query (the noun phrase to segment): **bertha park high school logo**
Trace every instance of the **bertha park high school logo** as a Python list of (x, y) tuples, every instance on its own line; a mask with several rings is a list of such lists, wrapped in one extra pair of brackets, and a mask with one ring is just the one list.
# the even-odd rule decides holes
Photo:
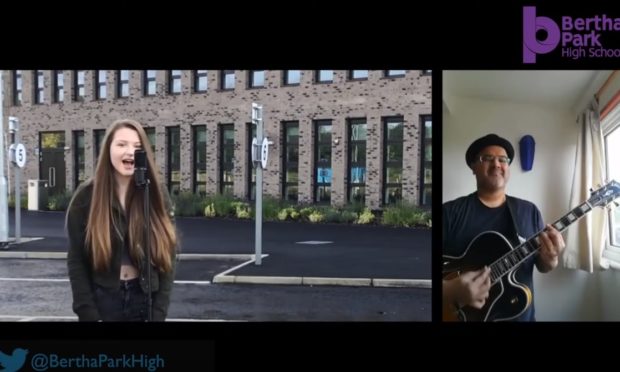
[(549, 17), (537, 15), (535, 6), (524, 6), (523, 11), (523, 63), (528, 64), (536, 63), (537, 55), (551, 53), (561, 53), (562, 58), (576, 59), (589, 58), (614, 58), (620, 60), (620, 48), (612, 48), (605, 44), (610, 40), (614, 40), (617, 45), (620, 38), (620, 18), (614, 18), (604, 14), (597, 14), (584, 18), (568, 16), (561, 16), (559, 23)]

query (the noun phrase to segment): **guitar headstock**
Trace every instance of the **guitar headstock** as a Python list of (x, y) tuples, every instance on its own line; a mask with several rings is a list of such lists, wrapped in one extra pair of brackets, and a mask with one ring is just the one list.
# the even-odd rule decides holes
[(591, 192), (591, 196), (588, 200), (588, 203), (594, 207), (598, 206), (605, 207), (615, 199), (620, 197), (620, 183), (614, 180), (612, 180), (607, 183), (598, 189)]

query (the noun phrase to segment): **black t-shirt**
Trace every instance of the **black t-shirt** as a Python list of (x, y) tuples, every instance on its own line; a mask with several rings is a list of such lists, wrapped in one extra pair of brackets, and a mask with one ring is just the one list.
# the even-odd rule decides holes
[[(456, 256), (462, 255), (472, 240), (481, 233), (487, 231), (495, 231), (500, 233), (508, 239), (514, 247), (522, 241), (531, 237), (544, 228), (544, 224), (539, 210), (533, 203), (513, 197), (507, 196), (510, 207), (505, 202), (502, 206), (495, 208), (490, 208), (484, 205), (478, 198), (476, 192), (472, 194), (444, 203), (443, 208), (443, 255)], [(533, 281), (533, 268), (535, 261), (535, 255), (525, 261), (516, 269), (515, 276), (518, 281), (526, 285), (534, 294)], [(535, 321), (534, 301), (532, 297), (532, 304), (516, 321)], [(514, 224), (511, 216), (511, 210), (514, 217)], [(518, 231), (515, 233), (515, 224)]]

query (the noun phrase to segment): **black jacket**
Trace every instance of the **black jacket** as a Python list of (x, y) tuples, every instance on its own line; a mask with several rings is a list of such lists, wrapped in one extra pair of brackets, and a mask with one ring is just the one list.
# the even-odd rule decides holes
[[(111, 237), (112, 251), (111, 264), (108, 270), (104, 272), (96, 272), (92, 265), (92, 257), (85, 244), (86, 228), (93, 189), (92, 181), (88, 181), (80, 186), (76, 191), (75, 197), (67, 213), (67, 227), (70, 243), (67, 262), (73, 297), (73, 310), (78, 316), (80, 321), (96, 321), (101, 319), (100, 315), (94, 300), (94, 284), (107, 288), (115, 289), (120, 287), (121, 256), (124, 242), (116, 231), (110, 231)], [(153, 267), (151, 271), (151, 287), (153, 304), (152, 311), (153, 321), (165, 321), (170, 301), (170, 295), (176, 269), (176, 253), (173, 253), (172, 260), (173, 270), (163, 274)], [(128, 224), (120, 206), (114, 204), (112, 213), (119, 213), (121, 222), (119, 226), (121, 236), (126, 236)], [(140, 270), (140, 284), (143, 292), (147, 294), (147, 275), (146, 270)], [(168, 192), (163, 188), (165, 199), (170, 211)], [(146, 257), (140, 266), (138, 267), (146, 268)]]

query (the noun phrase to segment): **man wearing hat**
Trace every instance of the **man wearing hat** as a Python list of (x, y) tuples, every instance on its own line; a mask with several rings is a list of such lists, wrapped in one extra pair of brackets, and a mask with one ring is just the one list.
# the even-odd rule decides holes
[[(486, 263), (470, 270), (459, 271), (458, 275), (443, 280), (443, 303), (459, 308), (472, 310), (472, 315), (480, 310), (482, 316), (476, 320), (504, 320), (535, 321), (535, 312), (533, 298), (533, 267), (544, 273), (552, 270), (558, 265), (558, 257), (565, 245), (562, 235), (550, 225), (544, 225), (540, 211), (533, 203), (507, 195), (505, 189), (510, 176), (510, 165), (514, 157), (514, 149), (509, 141), (495, 134), (489, 134), (474, 141), (467, 150), (465, 156), (466, 163), (476, 177), (477, 191), (470, 194), (445, 203), (443, 207), (443, 257), (459, 259), (463, 262), (472, 255), (504, 249), (509, 253), (515, 247), (545, 228), (545, 232), (539, 234), (540, 250), (532, 255), (523, 255), (522, 262), (513, 262), (514, 266), (509, 275), (498, 276), (497, 268), (503, 266), (495, 265), (495, 273), (487, 267), (498, 260), (492, 255)], [(516, 314), (510, 315), (508, 310), (500, 315), (492, 313), (505, 301), (509, 303), (519, 301), (518, 297), (506, 299), (501, 295), (511, 295), (508, 288), (512, 283), (519, 287), (519, 283), (528, 287), (530, 292), (522, 308), (515, 306)], [(495, 238), (500, 236), (495, 233), (479, 235), (488, 231), (500, 233), (504, 238), (496, 238), (506, 245), (498, 244), (482, 249), (476, 245), (486, 241), (496, 242)], [(478, 261), (484, 261), (484, 257), (476, 257)], [(518, 287), (519, 293), (528, 293)], [(487, 235), (493, 239), (486, 240)]]

